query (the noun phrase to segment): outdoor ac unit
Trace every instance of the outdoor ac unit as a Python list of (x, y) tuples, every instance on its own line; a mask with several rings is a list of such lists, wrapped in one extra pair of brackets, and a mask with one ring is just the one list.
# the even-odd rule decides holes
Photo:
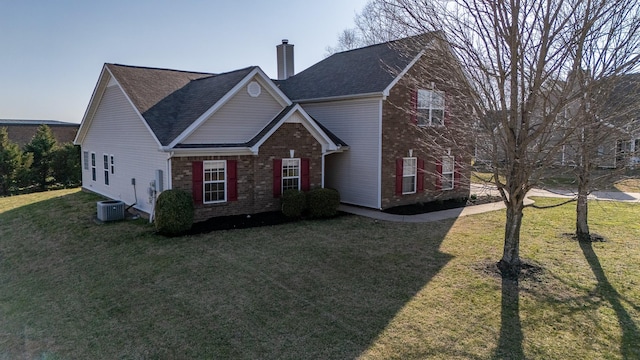
[(124, 219), (125, 205), (124, 201), (110, 200), (105, 201), (101, 201), (97, 202), (97, 216), (98, 220), (103, 221), (109, 221), (122, 220)]

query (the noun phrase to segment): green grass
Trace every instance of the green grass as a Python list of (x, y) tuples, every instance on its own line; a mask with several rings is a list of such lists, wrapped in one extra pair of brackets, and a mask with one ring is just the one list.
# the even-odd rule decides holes
[[(562, 234), (573, 231), (573, 207), (569, 205), (547, 210), (527, 209), (522, 232), (521, 255), (545, 269), (533, 279), (503, 283), (486, 268), (500, 258), (504, 211), (427, 224), (384, 223), (350, 215), (326, 221), (305, 221), (273, 227), (218, 232), (192, 237), (166, 238), (155, 235), (152, 227), (142, 220), (99, 225), (93, 222), (96, 196), (73, 190), (62, 190), (0, 199), (0, 359), (102, 359), (245, 358), (312, 359), (339, 358), (386, 359), (437, 358), (627, 359), (640, 358), (640, 242), (640, 205), (605, 202), (591, 203), (591, 229), (609, 240), (584, 247)], [(549, 205), (557, 200), (536, 198), (538, 204)]]

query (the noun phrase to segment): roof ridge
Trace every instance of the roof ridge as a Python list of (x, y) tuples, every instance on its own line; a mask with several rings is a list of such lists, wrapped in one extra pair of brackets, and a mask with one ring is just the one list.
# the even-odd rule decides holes
[(112, 63), (106, 63), (106, 65), (109, 65), (122, 67), (138, 69), (155, 70), (168, 71), (186, 73), (192, 74), (211, 75), (221, 75), (219, 74), (207, 72), (193, 71), (175, 69), (165, 68), (142, 66), (131, 65)]
[(252, 70), (256, 68), (258, 68), (258, 66), (249, 66), (244, 68), (216, 74), (210, 74), (213, 76), (209, 77), (205, 77), (191, 80), (192, 81), (198, 81), (212, 78), (213, 77), (219, 77), (221, 76), (233, 74), (245, 71)]
[(408, 40), (420, 37), (432, 35), (437, 33), (439, 31), (431, 31), (420, 34), (409, 36), (404, 37), (396, 39), (368, 45), (352, 49), (346, 50), (332, 54), (331, 56), (346, 53), (360, 50), (384, 45), (391, 45), (391, 44), (403, 41), (410, 41)]

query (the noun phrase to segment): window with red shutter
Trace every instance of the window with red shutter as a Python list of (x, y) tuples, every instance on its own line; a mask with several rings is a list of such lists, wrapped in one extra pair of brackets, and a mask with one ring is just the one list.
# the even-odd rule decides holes
[(398, 158), (397, 160), (396, 158), (396, 184), (395, 189), (396, 195), (402, 195), (402, 180), (403, 176), (402, 172), (403, 168), (403, 160), (402, 158)]
[(227, 201), (237, 201), (238, 197), (237, 184), (237, 160), (227, 160)]
[(282, 159), (273, 159), (273, 196), (277, 198), (281, 196), (282, 170)]
[(308, 158), (304, 158), (300, 159), (300, 165), (301, 187), (300, 187), (302, 191), (309, 191), (310, 189), (310, 159)]
[(193, 161), (192, 164), (192, 194), (194, 203), (199, 205), (203, 203), (203, 161)]

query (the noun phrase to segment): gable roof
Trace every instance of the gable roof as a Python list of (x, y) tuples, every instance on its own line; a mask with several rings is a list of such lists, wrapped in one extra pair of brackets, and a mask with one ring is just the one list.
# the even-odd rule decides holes
[(248, 141), (243, 143), (185, 144), (177, 144), (174, 149), (207, 149), (244, 148), (253, 153), (257, 153), (260, 146), (284, 123), (296, 112), (300, 113), (304, 119), (304, 123), (312, 135), (320, 142), (325, 142), (328, 146), (322, 150), (331, 151), (342, 151), (347, 149), (348, 145), (343, 141), (324, 127), (304, 111), (304, 110), (298, 103), (294, 103), (286, 107), (267, 124), (252, 138)]
[(180, 135), (250, 73), (255, 70), (256, 66), (220, 74), (203, 73), (129, 66), (114, 64), (106, 64), (107, 68), (116, 79), (162, 145), (166, 146)]
[(369, 46), (352, 50), (336, 53), (290, 78), (277, 82), (282, 90), (290, 99), (297, 101), (371, 94), (383, 94), (388, 87), (394, 83), (400, 74), (413, 64), (424, 48), (434, 37), (434, 32)]

